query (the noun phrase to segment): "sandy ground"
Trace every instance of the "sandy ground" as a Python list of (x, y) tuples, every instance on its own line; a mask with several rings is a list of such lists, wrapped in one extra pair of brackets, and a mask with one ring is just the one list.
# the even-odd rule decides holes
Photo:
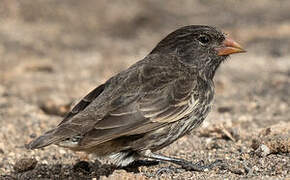
[[(134, 1), (124, 0), (108, 2), (104, 0), (97, 1), (59, 0), (44, 1), (40, 0), (0, 0), (0, 7), (0, 179), (147, 179), (151, 178), (172, 179), (290, 179), (290, 40), (290, 2), (285, 0), (262, 0), (252, 1), (248, 0), (238, 1), (229, 0), (213, 1), (206, 0), (194, 1), (187, 0), (183, 1), (165, 0)], [(220, 67), (215, 79), (216, 91), (214, 108), (201, 128), (184, 137), (160, 151), (165, 155), (182, 158), (195, 162), (203, 161), (209, 163), (219, 159), (228, 166), (205, 172), (187, 172), (171, 164), (165, 163), (149, 167), (133, 167), (129, 169), (117, 169), (108, 163), (107, 159), (102, 159), (102, 164), (95, 156), (76, 153), (54, 146), (32, 151), (26, 150), (24, 145), (40, 134), (57, 124), (70, 107), (88, 92), (111, 76), (144, 57), (165, 35), (179, 27), (187, 24), (207, 24), (214, 25), (224, 30), (248, 50), (246, 54), (235, 55)], [(157, 169), (170, 166), (172, 170), (156, 175)]]

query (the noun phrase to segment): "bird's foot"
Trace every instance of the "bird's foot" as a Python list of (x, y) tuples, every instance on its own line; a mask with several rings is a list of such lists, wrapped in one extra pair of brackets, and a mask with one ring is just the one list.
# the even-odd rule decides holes
[(183, 159), (168, 157), (163, 155), (157, 154), (155, 154), (150, 151), (146, 151), (143, 155), (144, 157), (160, 161), (170, 162), (180, 166), (182, 167), (180, 168), (189, 171), (201, 171), (201, 172), (210, 170), (215, 167), (218, 166), (221, 168), (226, 169), (226, 165), (220, 160), (216, 160), (216, 161), (210, 164), (206, 165), (205, 166), (203, 161), (201, 161), (199, 162), (194, 164), (194, 163), (187, 161)]

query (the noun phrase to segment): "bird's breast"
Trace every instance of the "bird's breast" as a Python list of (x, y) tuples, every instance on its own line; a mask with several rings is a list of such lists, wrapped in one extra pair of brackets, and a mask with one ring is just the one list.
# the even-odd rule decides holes
[[(190, 113), (184, 119), (184, 121), (187, 121), (186, 124), (189, 128), (186, 129), (190, 130), (199, 126), (204, 120), (207, 116), (211, 109), (214, 96), (214, 85), (212, 81), (208, 82), (207, 83), (207, 84), (202, 86), (202, 88), (198, 90), (193, 90), (193, 92), (190, 99), (189, 100), (188, 104), (190, 111)], [(198, 95), (195, 94), (198, 92)]]

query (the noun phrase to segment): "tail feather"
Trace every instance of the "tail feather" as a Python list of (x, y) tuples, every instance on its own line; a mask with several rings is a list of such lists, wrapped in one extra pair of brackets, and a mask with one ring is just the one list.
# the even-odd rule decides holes
[(28, 144), (26, 146), (27, 149), (36, 149), (44, 147), (58, 142), (62, 141), (63, 138), (54, 135), (54, 130), (52, 130), (45, 133), (45, 134), (40, 136), (34, 140), (32, 141)]

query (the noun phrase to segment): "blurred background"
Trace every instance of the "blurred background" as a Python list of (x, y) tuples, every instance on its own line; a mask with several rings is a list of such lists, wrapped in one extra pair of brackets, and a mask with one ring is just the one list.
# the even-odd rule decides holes
[[(275, 127), (278, 133), (286, 133), (286, 146), (289, 141), (289, 129), (282, 129), (290, 127), (289, 97), (290, 93), (290, 54), (290, 1), (284, 0), (222, 0), (218, 1), (204, 0), (141, 0), (137, 1), (125, 0), (120, 1), (92, 0), (83, 1), (75, 0), (0, 0), (0, 174), (13, 174), (13, 164), (21, 157), (36, 157), (40, 164), (59, 162), (72, 164), (78, 157), (69, 151), (53, 147), (47, 148), (43, 151), (28, 151), (24, 149), (23, 145), (58, 123), (71, 106), (92, 89), (102, 83), (113, 75), (146, 56), (163, 37), (181, 26), (193, 24), (203, 24), (215, 26), (221, 29), (242, 45), (249, 52), (245, 54), (233, 55), (219, 70), (215, 77), (216, 93), (214, 109), (202, 128), (167, 148), (163, 153), (174, 156), (182, 156), (186, 159), (200, 149), (205, 151), (204, 156), (208, 158), (206, 139), (216, 139), (209, 129), (215, 130), (219, 128), (224, 129), (233, 136), (237, 135), (237, 139), (230, 142), (221, 138), (221, 151), (229, 152), (227, 144), (231, 143), (235, 146), (244, 147), (251, 152), (252, 134), (259, 134), (263, 128)], [(283, 169), (272, 176), (282, 176), (289, 173), (290, 166), (283, 157), (276, 162), (284, 161), (280, 165)], [(266, 164), (262, 168), (272, 167), (272, 164)], [(176, 176), (187, 177), (180, 174)], [(240, 155), (236, 154), (235, 159)]]

